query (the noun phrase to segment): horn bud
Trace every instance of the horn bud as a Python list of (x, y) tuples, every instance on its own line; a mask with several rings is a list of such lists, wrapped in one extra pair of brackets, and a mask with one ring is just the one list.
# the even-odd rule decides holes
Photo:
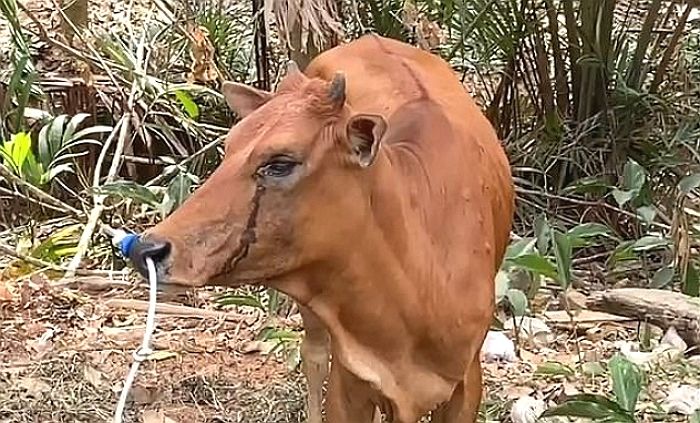
[(300, 70), (297, 64), (294, 60), (289, 60), (287, 63), (287, 75), (289, 75), (296, 74), (300, 72)]
[(329, 97), (332, 103), (339, 105), (344, 105), (346, 98), (346, 82), (344, 74), (340, 72), (337, 72), (334, 77), (331, 83), (329, 91)]

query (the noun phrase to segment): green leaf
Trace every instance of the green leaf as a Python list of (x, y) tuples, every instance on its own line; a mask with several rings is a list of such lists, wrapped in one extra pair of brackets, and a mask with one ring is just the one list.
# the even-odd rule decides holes
[(589, 193), (601, 195), (607, 192), (611, 187), (603, 178), (595, 176), (578, 179), (568, 186), (563, 191), (566, 193), (581, 193), (579, 194)]
[(575, 373), (574, 369), (568, 366), (558, 362), (546, 362), (539, 365), (538, 366), (535, 372), (537, 374), (550, 375), (554, 375), (573, 376)]
[(67, 144), (71, 144), (86, 137), (86, 136), (91, 135), (97, 133), (107, 133), (112, 131), (114, 127), (101, 125), (97, 125), (95, 126), (87, 127), (77, 132), (71, 137), (67, 140)]
[(49, 164), (49, 167), (55, 166), (58, 162), (68, 160), (68, 159), (85, 155), (89, 153), (87, 150), (71, 153), (68, 151), (76, 147), (89, 144), (96, 145), (101, 145), (100, 143), (94, 140), (90, 139), (82, 139), (80, 140), (71, 141), (70, 143), (63, 146), (56, 152), (54, 154)]
[(614, 267), (617, 263), (622, 261), (633, 260), (635, 257), (632, 247), (634, 243), (633, 241), (621, 241), (615, 249), (609, 260), (608, 266)]
[(197, 104), (193, 101), (191, 97), (186, 91), (180, 90), (176, 90), (175, 94), (177, 98), (183, 106), (186, 112), (190, 118), (195, 119), (199, 116), (199, 108)]
[(264, 311), (265, 308), (258, 298), (250, 295), (229, 295), (227, 294), (217, 299), (217, 303), (222, 306), (247, 306), (251, 307), (258, 308)]
[(665, 238), (657, 237), (659, 236), (645, 236), (635, 241), (631, 246), (631, 249), (636, 252), (648, 251), (665, 247), (669, 245), (669, 240)]
[(694, 263), (690, 262), (687, 269), (685, 281), (684, 280), (682, 291), (685, 294), (694, 297), (700, 297), (700, 279), (697, 268), (696, 268)]
[(188, 177), (185, 171), (180, 171), (173, 177), (168, 186), (163, 202), (165, 216), (169, 214), (180, 206), (187, 198), (190, 194), (190, 191), (193, 184), (192, 178)]
[(587, 238), (601, 236), (609, 236), (611, 233), (610, 229), (604, 224), (596, 223), (584, 223), (576, 226), (572, 228), (567, 231), (567, 235), (570, 237), (583, 238)]
[(495, 294), (496, 304), (500, 303), (503, 298), (505, 297), (506, 293), (510, 287), (510, 278), (508, 272), (503, 270), (499, 270), (495, 278)]
[(63, 143), (63, 135), (65, 123), (69, 116), (64, 114), (58, 116), (49, 124), (48, 139), (51, 156), (60, 149)]
[(558, 279), (557, 269), (555, 265), (551, 263), (548, 259), (538, 254), (524, 254), (516, 257), (510, 260), (513, 264), (522, 269), (554, 279)]
[(10, 151), (6, 147), (9, 142), (7, 142), (0, 146), (0, 158), (9, 169), (12, 173), (18, 176), (20, 175), (20, 171), (13, 159)]
[(12, 158), (12, 161), (22, 174), (22, 172), (28, 157), (31, 151), (31, 136), (27, 133), (21, 132), (12, 135), (11, 138), (9, 150)]
[(155, 207), (158, 207), (159, 201), (158, 197), (151, 191), (147, 188), (132, 181), (118, 181), (106, 184), (96, 189), (99, 194), (119, 197), (125, 199), (129, 199)]
[(283, 300), (280, 296), (279, 291), (273, 290), (275, 289), (268, 288), (266, 291), (268, 298), (268, 302), (267, 306), (266, 311), (269, 315), (274, 315), (279, 313), (279, 309)]
[(525, 294), (521, 291), (517, 289), (507, 289), (506, 296), (513, 309), (513, 313), (517, 316), (522, 316), (526, 314), (528, 304), (528, 300)]
[(613, 386), (613, 390), (618, 404), (624, 409), (630, 413), (634, 412), (637, 400), (642, 387), (642, 375), (641, 371), (635, 364), (618, 354), (613, 357), (609, 362), (609, 367)]
[(541, 255), (547, 254), (548, 249), (550, 241), (550, 228), (549, 224), (546, 219), (546, 216), (542, 215), (536, 219), (534, 224), (535, 228), (535, 232), (537, 241), (537, 249)]
[(30, 251), (29, 256), (51, 262), (56, 262), (61, 258), (73, 253), (77, 247), (78, 240), (80, 233), (81, 225), (77, 224), (67, 226), (51, 233), (51, 235), (40, 243)]
[(651, 206), (642, 206), (637, 209), (637, 214), (641, 217), (644, 222), (648, 223), (652, 223), (654, 219), (656, 216), (656, 211), (655, 207)]
[(70, 163), (64, 163), (56, 166), (51, 167), (48, 171), (44, 173), (43, 178), (46, 180), (43, 182), (47, 183), (54, 179), (54, 178), (62, 173), (73, 173), (73, 165)]
[(45, 176), (46, 176), (42, 165), (38, 163), (32, 151), (30, 149), (28, 153), (22, 170), (24, 179), (32, 184), (39, 187), (45, 184), (46, 180)]
[(646, 172), (644, 168), (638, 163), (632, 159), (628, 159), (628, 160), (624, 167), (623, 172), (623, 185), (625, 189), (629, 190), (633, 190), (639, 192), (643, 187), (645, 183), (646, 179)]
[(622, 190), (615, 188), (612, 192), (613, 197), (619, 206), (622, 207), (628, 202), (634, 199), (638, 196), (639, 192), (636, 190)]
[(290, 331), (282, 329), (266, 328), (262, 333), (261, 339), (266, 341), (268, 340), (291, 341), (300, 339), (300, 334), (297, 332)]
[(50, 145), (49, 141), (48, 136), (50, 125), (45, 125), (40, 129), (38, 137), (37, 147), (38, 156), (39, 160), (43, 165), (48, 167), (52, 159), (52, 153), (50, 149)]
[(580, 224), (570, 229), (566, 233), (570, 241), (573, 248), (578, 248), (587, 247), (594, 244), (593, 239), (605, 236), (606, 237), (613, 237), (611, 230), (604, 224), (590, 222), (592, 223), (586, 223)]
[(506, 260), (515, 258), (522, 255), (530, 252), (534, 246), (536, 242), (535, 238), (527, 237), (529, 238), (523, 238), (512, 243), (508, 247), (506, 251), (505, 258)]
[(605, 373), (605, 370), (602, 365), (598, 362), (586, 362), (582, 364), (582, 372), (585, 374), (592, 376), (601, 375)]
[(568, 288), (571, 283), (572, 250), (571, 243), (567, 235), (553, 229), (554, 251), (556, 260), (558, 279), (563, 288)]
[(63, 133), (62, 140), (62, 146), (69, 142), (75, 133), (77, 128), (86, 118), (90, 116), (88, 113), (78, 113), (70, 119)]
[(700, 173), (696, 173), (685, 177), (678, 183), (678, 188), (682, 193), (687, 194), (691, 192), (692, 190), (697, 189), (700, 185)]
[(664, 287), (668, 285), (672, 281), (675, 274), (675, 266), (666, 266), (668, 267), (663, 267), (656, 271), (652, 279), (651, 288), (659, 289)]
[(561, 404), (544, 412), (541, 417), (565, 416), (570, 417), (580, 417), (590, 419), (596, 422), (621, 423), (635, 423), (634, 417), (623, 409), (616, 403), (601, 395), (587, 394), (579, 394), (571, 397)]

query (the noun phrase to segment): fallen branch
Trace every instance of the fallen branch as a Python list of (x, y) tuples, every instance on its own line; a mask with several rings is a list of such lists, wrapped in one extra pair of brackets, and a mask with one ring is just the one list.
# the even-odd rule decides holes
[[(17, 252), (12, 248), (0, 242), (0, 253), (10, 256), (23, 261), (31, 265), (39, 268), (52, 270), (60, 272), (67, 272), (67, 268), (29, 256)], [(127, 275), (127, 272), (123, 271), (100, 270), (84, 269), (75, 269), (73, 274), (81, 276), (94, 276), (123, 277)]]
[[(167, 315), (173, 317), (212, 319), (222, 319), (232, 321), (240, 321), (245, 319), (245, 316), (236, 313), (207, 310), (181, 305), (162, 303), (158, 303), (156, 307), (156, 313), (162, 315)], [(128, 309), (146, 313), (148, 307), (148, 302), (141, 300), (119, 299), (110, 299), (104, 303), (109, 307), (115, 309)]]
[[(125, 145), (125, 141), (129, 127), (129, 120), (130, 112), (126, 112), (115, 126), (112, 132), (104, 144), (96, 166), (93, 188), (99, 188), (99, 176), (101, 168), (102, 160), (106, 155), (112, 140), (118, 132), (119, 135), (112, 162), (107, 177), (107, 182), (112, 181), (117, 172), (121, 154)], [(69, 278), (74, 276), (73, 270), (78, 268), (82, 259), (88, 248), (93, 234), (104, 209), (104, 202), (107, 196), (100, 194), (95, 194), (94, 201), (94, 206), (91, 211), (84, 229), (77, 246), (76, 252), (68, 266), (68, 271), (64, 277)]]
[(79, 275), (82, 276), (69, 279), (65, 278), (58, 284), (53, 286), (67, 286), (81, 289), (82, 290), (95, 292), (104, 291), (116, 287), (127, 288), (134, 285), (126, 279), (127, 273), (123, 272), (123, 278), (119, 279), (111, 278), (98, 275)]
[(57, 207), (48, 203), (44, 202), (29, 195), (26, 195), (18, 190), (17, 189), (13, 190), (7, 189), (3, 187), (0, 187), (0, 193), (8, 195), (14, 199), (21, 198), (38, 205), (41, 207), (62, 213), (66, 213), (66, 210), (63, 208)]
[(646, 321), (660, 327), (664, 330), (674, 326), (678, 333), (689, 346), (700, 345), (700, 299), (690, 297), (680, 293), (665, 290), (632, 288), (622, 288), (596, 293), (589, 298), (588, 307), (592, 309), (604, 311), (615, 314), (634, 318), (641, 321)]

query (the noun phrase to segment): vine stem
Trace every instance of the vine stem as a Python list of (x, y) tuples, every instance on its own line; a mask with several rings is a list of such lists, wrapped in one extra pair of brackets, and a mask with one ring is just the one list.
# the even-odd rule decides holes
[[(126, 110), (116, 125), (102, 149), (97, 163), (93, 180), (93, 188), (96, 192), (100, 185), (100, 176), (102, 164), (105, 159), (112, 140), (117, 132), (119, 134), (108, 173), (105, 179), (106, 184), (112, 182), (115, 178), (120, 166), (133, 115), (139, 84), (135, 79), (132, 84)], [(90, 244), (91, 238), (97, 227), (102, 213), (105, 208), (104, 202), (107, 195), (94, 192), (94, 204), (83, 232), (80, 238), (75, 254), (69, 264), (64, 278), (70, 278), (74, 276), (74, 272), (79, 266)], [(142, 65), (145, 57), (146, 31), (144, 29), (136, 51), (136, 64)], [(148, 25), (147, 21), (144, 25)]]

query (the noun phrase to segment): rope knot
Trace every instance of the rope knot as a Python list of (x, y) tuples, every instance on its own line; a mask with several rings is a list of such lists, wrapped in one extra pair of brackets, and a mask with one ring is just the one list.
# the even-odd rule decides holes
[(148, 358), (153, 352), (152, 348), (151, 348), (147, 346), (142, 346), (133, 352), (133, 360), (140, 363), (147, 360)]

